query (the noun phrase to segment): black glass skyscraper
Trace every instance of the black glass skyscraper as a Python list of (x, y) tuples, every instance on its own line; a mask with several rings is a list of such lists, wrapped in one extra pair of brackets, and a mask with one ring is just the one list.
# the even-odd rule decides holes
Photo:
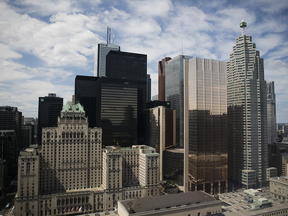
[(84, 108), (86, 117), (88, 117), (89, 123), (89, 127), (93, 128), (94, 127), (96, 126), (96, 82), (98, 81), (99, 77), (87, 76), (81, 76), (77, 75), (75, 78), (75, 90), (74, 94), (75, 96), (75, 100), (79, 102)]
[(106, 76), (110, 78), (133, 80), (137, 81), (137, 112), (138, 110), (137, 117), (137, 144), (144, 144), (144, 139), (145, 135), (144, 130), (145, 130), (144, 121), (144, 110), (146, 107), (146, 101), (147, 79), (147, 55), (143, 54), (116, 51), (110, 50), (106, 57)]
[(97, 126), (102, 127), (102, 144), (106, 146), (110, 145), (129, 146), (137, 144), (137, 118), (139, 110), (138, 109), (138, 96), (139, 90), (138, 85), (138, 81), (133, 80), (119, 79), (115, 79), (111, 78), (101, 77), (97, 82), (97, 91), (96, 120)]
[(146, 82), (147, 76), (147, 55), (134, 53), (116, 51), (110, 50), (106, 57), (106, 76), (112, 78), (126, 79), (144, 81)]
[(21, 131), (22, 113), (18, 111), (17, 107), (4, 106), (0, 106), (0, 158), (1, 158), (8, 161), (8, 167), (9, 165), (8, 174), (10, 179), (14, 177), (17, 171), (17, 159), (19, 155), (20, 150), (24, 147), (25, 147), (22, 141), (21, 136)]
[(39, 97), (38, 106), (38, 129), (37, 133), (38, 139), (38, 144), (41, 145), (42, 141), (42, 135), (41, 137), (43, 127), (50, 127), (57, 126), (57, 120), (60, 115), (61, 110), (63, 105), (63, 98), (55, 96), (57, 95), (53, 93), (49, 93), (48, 96), (43, 97)]

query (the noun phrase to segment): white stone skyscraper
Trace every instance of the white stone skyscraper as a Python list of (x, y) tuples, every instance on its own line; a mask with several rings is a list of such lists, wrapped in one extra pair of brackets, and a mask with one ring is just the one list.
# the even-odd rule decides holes
[(247, 188), (260, 187), (265, 186), (267, 181), (266, 170), (268, 166), (268, 161), (267, 154), (268, 150), (267, 123), (267, 87), (264, 78), (264, 65), (263, 60), (260, 56), (260, 52), (256, 48), (256, 44), (252, 42), (252, 37), (244, 34), (244, 29), (247, 25), (243, 20), (239, 25), (243, 30), (242, 35), (236, 38), (236, 44), (233, 48), (233, 53), (230, 54), (230, 59), (227, 63), (227, 95), (228, 117), (228, 140), (229, 182), (233, 183), (233, 187), (237, 186)]
[(274, 82), (273, 81), (267, 83), (267, 120), (268, 138), (268, 144), (272, 144), (272, 143), (276, 142), (276, 103), (275, 90), (274, 86)]

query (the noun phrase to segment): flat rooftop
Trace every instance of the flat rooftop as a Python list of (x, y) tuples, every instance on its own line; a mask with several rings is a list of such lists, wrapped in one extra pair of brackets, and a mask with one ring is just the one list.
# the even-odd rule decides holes
[(247, 203), (243, 198), (247, 195), (242, 191), (238, 192), (232, 193), (234, 192), (219, 194), (220, 201), (221, 199), (223, 203), (222, 207), (222, 211), (224, 209), (227, 211), (223, 212), (224, 211), (221, 212), (228, 216), (245, 215), (256, 215), (266, 213), (268, 214), (269, 212), (288, 208), (288, 202), (277, 199), (271, 196), (269, 191), (261, 192), (259, 192), (259, 195), (255, 196), (251, 196), (253, 200), (257, 200), (265, 198), (272, 201), (272, 207), (262, 208), (264, 209), (252, 210), (251, 208), (251, 204), (256, 204), (254, 203)]
[(192, 192), (173, 194), (164, 196), (146, 197), (144, 198), (127, 200), (119, 201), (126, 209), (128, 212), (128, 208), (132, 208), (133, 209), (135, 213), (137, 213), (156, 210), (167, 208), (176, 207), (184, 205), (187, 205), (203, 203), (211, 201), (216, 201), (216, 199), (212, 196), (211, 195), (201, 191), (194, 191), (196, 192)]

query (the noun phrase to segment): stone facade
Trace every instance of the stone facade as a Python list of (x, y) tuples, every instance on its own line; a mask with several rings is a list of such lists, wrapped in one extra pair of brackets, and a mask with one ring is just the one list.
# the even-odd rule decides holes
[(288, 200), (288, 176), (280, 176), (282, 177), (278, 177), (270, 178), (270, 194), (271, 196), (281, 200)]
[[(88, 120), (81, 105), (68, 102), (63, 108), (61, 112), (61, 117), (58, 118), (58, 127), (43, 128), (42, 135), (42, 146), (34, 145), (22, 150), (18, 159), (18, 183), (17, 194), (15, 200), (15, 215), (30, 215), (34, 216), (39, 215), (47, 215), (74, 214), (78, 211), (83, 213), (110, 210), (117, 206), (117, 202), (124, 199), (159, 195), (159, 155), (155, 153), (155, 149), (147, 146), (133, 146), (129, 148), (125, 148), (107, 147), (102, 150), (102, 128), (88, 128)], [(139, 174), (139, 170), (142, 162), (140, 158), (149, 158), (145, 161), (146, 173), (150, 179), (146, 184), (141, 184)]]

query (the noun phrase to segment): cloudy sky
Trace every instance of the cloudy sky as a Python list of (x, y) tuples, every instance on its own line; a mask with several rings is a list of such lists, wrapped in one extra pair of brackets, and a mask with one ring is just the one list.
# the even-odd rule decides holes
[(38, 97), (45, 96), (50, 92), (64, 98), (64, 103), (71, 99), (74, 89), (74, 80), (76, 75), (82, 75), (93, 76), (95, 47), (97, 43), (106, 41), (106, 29), (108, 25), (112, 27), (112, 33), (114, 37), (114, 43), (120, 45), (122, 51), (133, 52), (147, 54), (148, 60), (148, 72), (152, 77), (152, 95), (157, 94), (158, 70), (157, 62), (166, 56), (174, 57), (182, 53), (188, 55), (218, 60), (227, 61), (235, 43), (235, 38), (241, 34), (239, 24), (243, 18), (248, 24), (245, 33), (251, 36), (265, 62), (265, 80), (275, 82), (277, 98), (277, 122), (288, 122), (288, 0), (259, 0), (247, 1), (221, 0), (217, 1), (203, 0), (147, 0), (143, 1), (119, 0), (0, 0), (0, 7), (0, 105), (16, 106), (27, 117), (38, 117)]

